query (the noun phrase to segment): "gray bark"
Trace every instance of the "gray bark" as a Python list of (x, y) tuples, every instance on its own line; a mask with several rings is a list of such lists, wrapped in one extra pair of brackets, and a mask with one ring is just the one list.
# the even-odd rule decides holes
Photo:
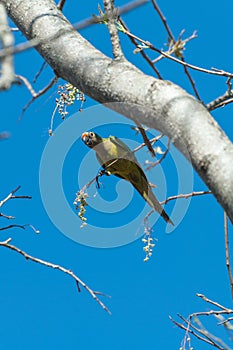
[(25, 36), (29, 39), (38, 38), (38, 44), (36, 48), (39, 52), (60, 77), (70, 82), (92, 98), (101, 103), (122, 102), (119, 106), (114, 105), (111, 107), (117, 109), (128, 117), (155, 129), (159, 130), (170, 137), (174, 145), (191, 161), (193, 166), (227, 213), (233, 223), (233, 145), (203, 105), (182, 89), (171, 82), (158, 80), (153, 77), (146, 75), (125, 59), (112, 60), (95, 48), (78, 33), (73, 28), (69, 22), (57, 8), (53, 1), (47, 0), (34, 1), (30, 0), (0, 0), (6, 7), (9, 15)]

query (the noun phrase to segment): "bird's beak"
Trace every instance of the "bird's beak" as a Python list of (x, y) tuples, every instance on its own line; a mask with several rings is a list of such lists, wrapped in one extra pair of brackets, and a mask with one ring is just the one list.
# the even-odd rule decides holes
[(88, 132), (84, 132), (86, 133), (83, 133), (81, 137), (83, 142), (86, 143), (87, 143), (87, 142), (89, 138)]
[(90, 137), (90, 133), (86, 132), (82, 134), (82, 140), (87, 146), (92, 147), (93, 145), (93, 141), (91, 135)]

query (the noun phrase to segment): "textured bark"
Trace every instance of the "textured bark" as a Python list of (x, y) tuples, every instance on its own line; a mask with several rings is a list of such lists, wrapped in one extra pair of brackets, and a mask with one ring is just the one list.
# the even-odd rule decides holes
[(77, 87), (92, 98), (102, 103), (118, 102), (125, 103), (111, 106), (126, 116), (158, 130), (169, 136), (176, 147), (191, 161), (193, 166), (213, 193), (228, 215), (233, 223), (233, 145), (203, 105), (182, 89), (171, 82), (158, 80), (143, 73), (124, 58), (115, 61), (107, 57), (95, 48), (78, 33), (73, 28), (69, 22), (57, 8), (53, 1), (47, 0), (34, 1), (30, 0), (0, 0), (6, 7), (9, 15), (25, 36), (29, 39), (36, 38), (39, 43), (36, 48), (57, 74)]

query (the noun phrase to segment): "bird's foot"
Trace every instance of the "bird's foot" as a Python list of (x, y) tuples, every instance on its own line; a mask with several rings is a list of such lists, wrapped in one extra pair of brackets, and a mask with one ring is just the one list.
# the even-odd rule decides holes
[(96, 177), (96, 186), (98, 190), (100, 187), (99, 177), (100, 177), (104, 175), (110, 176), (111, 174), (110, 172), (103, 169), (99, 171)]

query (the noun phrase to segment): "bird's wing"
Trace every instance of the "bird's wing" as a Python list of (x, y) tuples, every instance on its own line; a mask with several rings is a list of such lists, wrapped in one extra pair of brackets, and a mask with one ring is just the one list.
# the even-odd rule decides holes
[(121, 157), (129, 159), (132, 161), (133, 161), (138, 164), (137, 160), (134, 154), (131, 150), (123, 141), (118, 138), (114, 136), (110, 136), (109, 138), (112, 143), (117, 147), (118, 151), (118, 157)]

